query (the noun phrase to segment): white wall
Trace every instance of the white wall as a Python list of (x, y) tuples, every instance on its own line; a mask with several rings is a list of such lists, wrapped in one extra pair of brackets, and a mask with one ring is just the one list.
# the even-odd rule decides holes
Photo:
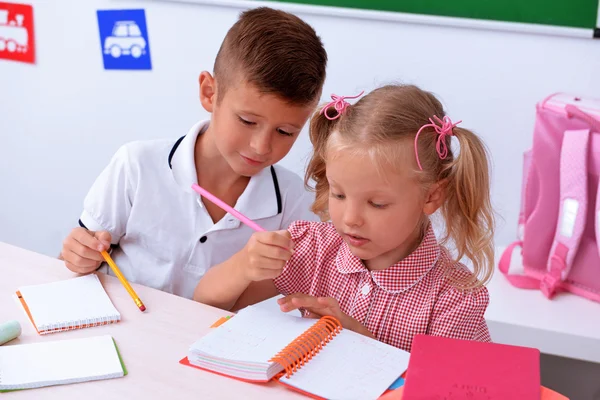
[[(152, 1), (68, 0), (32, 0), (36, 20), (37, 64), (33, 66), (0, 60), (0, 240), (51, 255), (58, 254), (62, 239), (77, 222), (84, 195), (95, 177), (120, 145), (133, 139), (182, 136), (196, 120), (207, 117), (197, 99), (197, 76), (202, 69), (211, 70), (215, 54), (226, 31), (237, 18), (238, 9)], [(500, 245), (513, 240), (518, 212), (522, 153), (531, 143), (535, 102), (555, 91), (569, 91), (585, 95), (599, 95), (600, 88), (600, 41), (349, 19), (300, 14), (322, 35), (330, 60), (325, 93), (351, 94), (390, 82), (415, 83), (438, 94), (454, 119), (463, 119), (463, 125), (477, 131), (490, 147), (494, 161), (493, 200), (500, 217), (496, 240)], [(95, 10), (104, 8), (145, 8), (151, 44), (153, 71), (103, 71)], [(310, 147), (305, 133), (283, 164), (302, 174)]]

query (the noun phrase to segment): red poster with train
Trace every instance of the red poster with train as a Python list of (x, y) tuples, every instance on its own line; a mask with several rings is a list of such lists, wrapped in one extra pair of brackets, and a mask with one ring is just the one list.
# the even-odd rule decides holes
[(14, 3), (0, 2), (0, 59), (12, 60), (22, 62), (31, 63), (35, 63), (35, 53), (34, 30), (33, 9), (31, 5)]

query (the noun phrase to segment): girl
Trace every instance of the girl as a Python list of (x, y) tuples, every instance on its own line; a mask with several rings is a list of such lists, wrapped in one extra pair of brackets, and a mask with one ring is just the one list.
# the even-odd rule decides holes
[[(332, 96), (333, 100), (311, 119), (310, 134), (314, 150), (304, 182), (315, 181), (316, 200), (312, 208), (325, 222), (294, 221), (287, 231), (255, 233), (244, 249), (230, 260), (211, 269), (198, 284), (195, 298), (199, 301), (227, 309), (239, 309), (279, 294), (287, 295), (278, 301), (282, 311), (301, 310), (305, 316), (317, 318), (326, 315), (334, 316), (347, 328), (409, 351), (414, 335), (426, 334), (482, 341), (491, 341), (483, 315), (490, 299), (484, 285), (493, 272), (493, 214), (490, 202), (488, 162), (484, 145), (476, 135), (454, 123), (445, 115), (441, 104), (433, 95), (414, 86), (386, 86), (375, 90), (353, 105), (346, 103), (343, 97)], [(439, 208), (445, 223), (445, 231), (439, 245), (429, 219)], [(459, 140), (460, 152), (456, 157), (450, 146), (453, 135)], [(474, 273), (458, 262), (464, 256), (472, 261)], [(443, 245), (452, 241), (457, 251), (455, 259)]]

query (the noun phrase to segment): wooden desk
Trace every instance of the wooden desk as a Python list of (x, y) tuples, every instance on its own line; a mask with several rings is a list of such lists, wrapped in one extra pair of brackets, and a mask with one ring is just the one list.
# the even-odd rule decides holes
[(103, 274), (99, 276), (109, 296), (121, 314), (122, 320), (118, 324), (39, 336), (13, 296), (17, 288), (26, 285), (43, 283), (75, 277), (59, 260), (5, 244), (0, 242), (0, 322), (15, 319), (19, 321), (23, 329), (22, 336), (3, 346), (109, 334), (113, 336), (118, 346), (129, 374), (123, 378), (5, 393), (1, 395), (3, 399), (74, 399), (79, 398), (87, 400), (98, 399), (185, 399), (189, 398), (208, 399), (256, 398), (265, 399), (305, 399), (307, 398), (277, 384), (250, 384), (181, 365), (177, 362), (186, 355), (189, 346), (200, 337), (208, 332), (212, 323), (227, 312), (156, 290), (138, 285), (132, 285), (147, 307), (147, 312), (141, 313), (117, 279)]
[[(513, 287), (497, 268), (488, 287), (490, 298), (490, 303), (485, 315), (494, 342), (539, 348), (543, 353), (600, 363), (600, 304), (569, 293), (559, 293), (552, 300), (548, 300), (539, 290), (526, 290)], [(522, 273), (522, 266), (519, 249), (514, 250), (510, 272)], [(499, 247), (496, 252), (496, 263), (505, 248)]]

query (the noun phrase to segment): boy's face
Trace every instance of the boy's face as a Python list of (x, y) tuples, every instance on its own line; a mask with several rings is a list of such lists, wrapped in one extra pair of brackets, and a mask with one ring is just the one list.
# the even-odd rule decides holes
[(280, 161), (289, 151), (299, 135), (302, 128), (316, 107), (316, 103), (306, 106), (291, 105), (275, 95), (262, 93), (254, 86), (242, 80), (237, 84), (230, 85), (222, 98), (217, 102), (216, 81), (204, 71), (200, 77), (202, 103), (205, 109), (212, 114), (210, 127), (216, 148), (235, 172), (243, 176), (252, 176), (263, 169)]

